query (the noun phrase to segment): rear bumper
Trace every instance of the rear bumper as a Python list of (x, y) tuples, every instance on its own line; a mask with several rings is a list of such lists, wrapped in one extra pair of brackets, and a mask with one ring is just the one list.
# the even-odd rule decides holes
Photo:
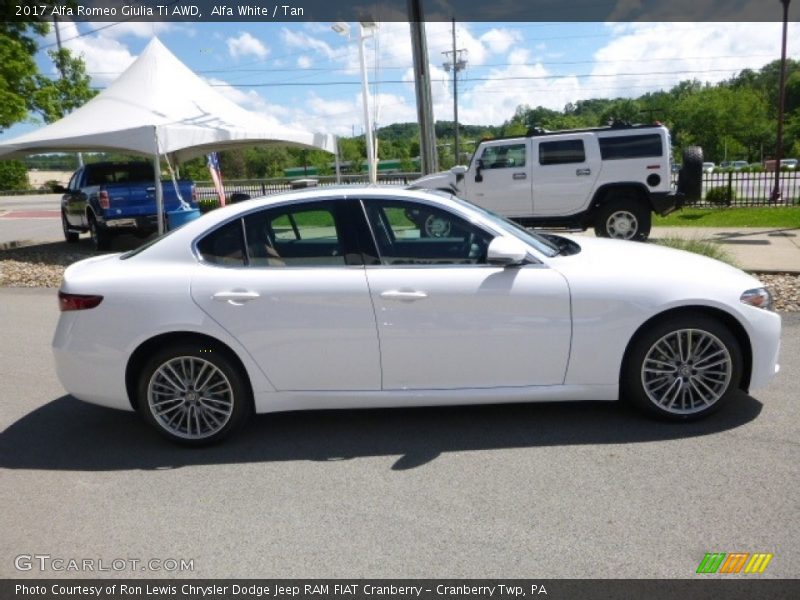
[(143, 216), (105, 219), (99, 223), (109, 229), (118, 230), (133, 230), (145, 232), (153, 232), (157, 230), (157, 219), (155, 215)]
[(684, 206), (686, 200), (684, 193), (672, 192), (659, 192), (650, 194), (650, 199), (653, 209), (653, 211), (662, 216), (664, 216)]

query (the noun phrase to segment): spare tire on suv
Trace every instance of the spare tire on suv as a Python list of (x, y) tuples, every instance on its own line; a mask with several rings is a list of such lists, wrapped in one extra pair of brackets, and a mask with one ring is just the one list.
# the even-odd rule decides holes
[(682, 167), (678, 173), (677, 191), (685, 196), (685, 200), (691, 202), (700, 201), (702, 194), (703, 160), (703, 152), (701, 147), (695, 146), (691, 146), (684, 149)]

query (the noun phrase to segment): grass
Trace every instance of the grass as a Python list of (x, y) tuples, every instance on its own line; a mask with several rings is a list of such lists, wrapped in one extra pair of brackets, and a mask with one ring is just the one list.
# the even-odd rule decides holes
[(653, 226), (660, 227), (678, 226), (687, 227), (764, 227), (787, 228), (800, 228), (800, 205), (789, 207), (718, 208), (709, 209), (689, 208), (677, 211), (665, 217), (654, 216)]
[(653, 240), (656, 244), (676, 249), (688, 251), (724, 262), (736, 267), (739, 266), (733, 258), (725, 249), (715, 242), (697, 239), (687, 239), (675, 236), (671, 236)]

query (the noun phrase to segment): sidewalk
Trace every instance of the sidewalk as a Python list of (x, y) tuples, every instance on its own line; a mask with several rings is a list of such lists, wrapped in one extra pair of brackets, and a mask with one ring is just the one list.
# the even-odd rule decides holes
[[(736, 261), (743, 270), (768, 273), (785, 272), (800, 274), (800, 229), (756, 228), (712, 228), (690, 227), (654, 227), (649, 238), (655, 240), (671, 237), (711, 241), (719, 243)], [(590, 230), (579, 235), (594, 235)]]

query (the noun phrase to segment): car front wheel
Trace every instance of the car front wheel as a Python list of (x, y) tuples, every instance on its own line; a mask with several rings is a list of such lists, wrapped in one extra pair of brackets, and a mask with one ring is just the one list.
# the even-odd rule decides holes
[(181, 344), (158, 352), (142, 369), (138, 383), (138, 408), (145, 418), (161, 434), (173, 441), (185, 445), (198, 446), (219, 442), (243, 425), (252, 412), (252, 399), (249, 387), (239, 368), (226, 354), (217, 348), (204, 346), (200, 344)]
[(699, 419), (720, 409), (739, 388), (743, 367), (742, 353), (739, 342), (726, 326), (717, 320), (703, 315), (690, 316), (686, 315), (668, 319), (648, 329), (634, 341), (623, 374), (621, 385), (623, 396), (654, 416), (678, 421)]

